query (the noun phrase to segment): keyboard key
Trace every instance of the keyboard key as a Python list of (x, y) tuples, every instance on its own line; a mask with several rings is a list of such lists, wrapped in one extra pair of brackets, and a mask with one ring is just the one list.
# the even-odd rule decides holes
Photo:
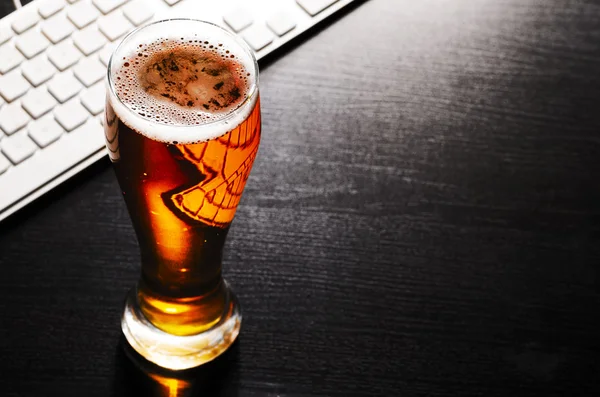
[(96, 115), (100, 114), (103, 111), (106, 99), (106, 95), (104, 82), (101, 81), (97, 83), (92, 87), (83, 92), (80, 96), (81, 101), (83, 105), (91, 114)]
[(296, 27), (296, 23), (294, 19), (288, 13), (281, 11), (271, 16), (266, 22), (267, 26), (276, 34), (280, 37), (287, 33)]
[(100, 80), (106, 73), (106, 69), (102, 63), (95, 57), (91, 58), (87, 58), (80, 61), (73, 69), (75, 76), (87, 87), (89, 87)]
[(33, 57), (41, 52), (47, 48), (50, 43), (46, 37), (39, 32), (35, 30), (31, 30), (16, 38), (16, 45), (17, 49), (21, 51), (28, 59)]
[(90, 27), (85, 29), (77, 32), (73, 34), (73, 41), (76, 47), (87, 56), (98, 50), (104, 46), (106, 42), (105, 36), (101, 34), (95, 26)]
[(104, 14), (107, 14), (115, 9), (119, 7), (127, 1), (128, 0), (92, 0), (93, 4)]
[(63, 15), (56, 15), (45, 22), (42, 26), (42, 31), (51, 42), (55, 44), (70, 36), (75, 29), (74, 25)]
[(28, 129), (29, 135), (36, 144), (42, 149), (58, 139), (64, 132), (63, 128), (56, 122), (52, 115), (48, 115), (41, 119), (29, 124)]
[(41, 84), (49, 79), (56, 73), (56, 69), (47, 59), (44, 55), (41, 55), (25, 63), (21, 68), (23, 76), (35, 87), (39, 86)]
[(35, 12), (27, 10), (29, 11), (22, 11), (24, 12), (17, 11), (18, 14), (15, 20), (13, 21), (12, 26), (13, 30), (17, 33), (20, 34), (32, 27), (40, 20), (40, 16)]
[(312, 16), (314, 16), (318, 14), (339, 0), (296, 0), (299, 5), (309, 14)]
[(67, 72), (57, 75), (51, 80), (48, 82), (47, 86), (49, 91), (60, 103), (64, 103), (78, 93), (82, 88), (81, 84), (73, 75), (69, 70)]
[(99, 58), (102, 63), (106, 67), (108, 67), (108, 64), (111, 56), (114, 50), (116, 43), (110, 43), (104, 47), (99, 53)]
[(54, 65), (58, 70), (63, 71), (74, 64), (80, 59), (82, 55), (80, 51), (69, 41), (65, 41), (50, 48), (47, 53), (49, 59)]
[(96, 8), (90, 4), (85, 2), (80, 2), (70, 7), (67, 11), (67, 17), (72, 21), (74, 25), (81, 29), (88, 25), (97, 19), (100, 14)]
[(35, 119), (39, 118), (54, 108), (57, 104), (57, 103), (53, 96), (49, 94), (45, 87), (41, 87), (35, 90), (32, 90), (24, 96), (21, 102), (24, 109)]
[(103, 17), (99, 19), (98, 23), (98, 27), (101, 32), (111, 41), (115, 40), (126, 33), (130, 31), (133, 27), (129, 21), (125, 18), (121, 12), (116, 12), (109, 15)]
[(93, 119), (68, 134), (64, 134), (57, 143), (39, 151), (33, 156), (2, 176), (2, 186), (10, 186), (15, 188), (3, 190), (0, 196), (0, 208), (5, 208), (38, 188), (49, 181), (59, 176), (75, 165), (104, 148), (104, 136), (102, 128), (97, 120)]
[(68, 102), (55, 108), (54, 115), (57, 122), (67, 131), (71, 131), (84, 123), (88, 119), (90, 115), (86, 109), (79, 102), (78, 98), (74, 98)]
[(24, 59), (23, 55), (8, 43), (0, 46), (0, 73), (4, 74), (12, 69), (21, 63)]
[(10, 137), (8, 137), (0, 141), (0, 148), (4, 154), (8, 157), (13, 164), (18, 164), (32, 155), (37, 149), (35, 143), (23, 132)]
[(11, 135), (26, 125), (30, 120), (29, 115), (24, 111), (19, 103), (14, 103), (12, 104), (4, 105), (0, 110), (0, 127), (7, 135)]
[(7, 102), (11, 102), (18, 98), (27, 92), (30, 87), (30, 84), (23, 77), (19, 70), (16, 70), (0, 77), (0, 94)]
[(64, 0), (47, 0), (39, 7), (38, 12), (44, 19), (48, 18), (64, 8), (65, 4)]
[(250, 47), (256, 51), (258, 51), (270, 44), (274, 40), (274, 35), (265, 26), (261, 25), (254, 25), (246, 30), (243, 34), (244, 39), (250, 46)]
[(56, 68), (50, 63), (46, 57), (43, 54), (25, 63), (21, 68), (22, 73), (27, 80), (35, 87), (39, 86), (41, 84), (51, 78), (56, 72)]
[(227, 25), (231, 27), (235, 32), (239, 32), (253, 23), (253, 19), (250, 16), (249, 12), (244, 9), (238, 9), (225, 15), (223, 18)]
[(0, 152), (0, 174), (4, 173), (11, 165), (11, 164), (7, 158), (3, 155)]
[(9, 39), (13, 37), (14, 34), (12, 29), (7, 25), (6, 24), (2, 24), (1, 26), (0, 24), (0, 44), (2, 44), (9, 40)]
[(154, 14), (154, 12), (151, 7), (147, 7), (141, 0), (135, 0), (137, 1), (130, 2), (123, 7), (123, 12), (126, 17), (136, 26), (138, 26), (152, 18)]

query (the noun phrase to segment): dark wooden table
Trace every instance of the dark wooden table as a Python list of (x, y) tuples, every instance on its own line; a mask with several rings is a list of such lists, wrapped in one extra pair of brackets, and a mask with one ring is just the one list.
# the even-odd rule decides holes
[(240, 297), (244, 311), (242, 334), (233, 349), (212, 364), (180, 375), (161, 373), (124, 353), (118, 325), (124, 297), (139, 275), (139, 259), (134, 232), (107, 159), (0, 225), (0, 396), (468, 396), (597, 396), (600, 391), (600, 291), (598, 279), (600, 249), (600, 3), (592, 0), (369, 0), (262, 63), (263, 143), (226, 246), (225, 273)]

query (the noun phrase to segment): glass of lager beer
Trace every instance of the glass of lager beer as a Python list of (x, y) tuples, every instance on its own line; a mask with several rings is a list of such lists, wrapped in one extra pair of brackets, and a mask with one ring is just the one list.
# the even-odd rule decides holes
[(107, 148), (138, 239), (141, 255), (141, 278), (127, 298), (121, 324), (124, 335), (132, 347), (145, 358), (159, 366), (176, 370), (194, 367), (213, 359), (225, 351), (237, 338), (241, 322), (241, 311), (235, 296), (221, 275), (223, 246), (258, 149), (261, 127), (258, 67), (253, 53), (241, 39), (216, 25), (190, 19), (171, 19), (147, 25), (126, 36), (111, 56), (107, 76), (107, 99), (104, 122)]

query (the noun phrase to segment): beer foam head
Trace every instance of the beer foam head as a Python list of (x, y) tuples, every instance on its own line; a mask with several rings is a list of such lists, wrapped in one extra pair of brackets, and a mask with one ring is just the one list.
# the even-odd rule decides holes
[(258, 94), (258, 68), (252, 52), (243, 41), (220, 27), (208, 23), (184, 19), (157, 22), (135, 31), (125, 38), (111, 57), (108, 70), (108, 95), (110, 103), (118, 117), (131, 128), (151, 139), (168, 143), (191, 143), (213, 139), (228, 132), (247, 118), (255, 105)]

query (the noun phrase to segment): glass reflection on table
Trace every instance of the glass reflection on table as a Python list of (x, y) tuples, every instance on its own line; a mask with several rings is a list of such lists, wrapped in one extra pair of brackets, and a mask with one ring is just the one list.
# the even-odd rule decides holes
[(157, 366), (146, 360), (131, 348), (123, 337), (117, 347), (113, 393), (113, 397), (160, 397), (227, 396), (238, 397), (236, 379), (238, 356), (238, 342), (234, 343), (228, 351), (213, 361), (193, 369), (182, 371), (170, 371)]

